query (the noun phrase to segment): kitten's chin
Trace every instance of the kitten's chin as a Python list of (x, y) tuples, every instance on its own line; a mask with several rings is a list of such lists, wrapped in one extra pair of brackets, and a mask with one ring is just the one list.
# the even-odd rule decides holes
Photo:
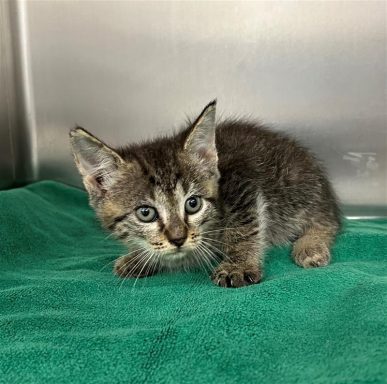
[(175, 269), (191, 265), (193, 259), (192, 254), (192, 250), (186, 249), (178, 249), (176, 250), (167, 252), (161, 255), (160, 259), (161, 265), (162, 263), (164, 267), (166, 267), (170, 269)]

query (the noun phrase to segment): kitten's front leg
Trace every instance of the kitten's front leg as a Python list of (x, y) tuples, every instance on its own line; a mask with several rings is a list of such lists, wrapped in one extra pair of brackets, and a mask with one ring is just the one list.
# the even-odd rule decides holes
[(115, 262), (114, 266), (114, 270), (115, 274), (122, 278), (141, 278), (153, 275), (157, 272), (158, 266), (155, 260), (153, 260), (151, 256), (140, 251), (130, 255), (119, 257)]
[(239, 225), (237, 228), (228, 230), (224, 235), (223, 241), (225, 245), (224, 252), (227, 256), (218, 266), (212, 274), (211, 278), (214, 283), (222, 287), (227, 287), (236, 288), (248, 285), (259, 283), (262, 276), (262, 263), (264, 246), (263, 231), (256, 225), (257, 221), (253, 220), (253, 223), (246, 225)]

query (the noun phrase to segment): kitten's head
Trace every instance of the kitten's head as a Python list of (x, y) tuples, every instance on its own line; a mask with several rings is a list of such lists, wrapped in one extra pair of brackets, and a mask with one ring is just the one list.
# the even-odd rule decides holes
[(91, 204), (104, 226), (129, 245), (133, 252), (137, 249), (157, 259), (162, 266), (173, 267), (194, 264), (197, 256), (215, 245), (208, 246), (207, 233), (217, 221), (218, 167), (218, 159), (215, 142), (216, 127), (215, 123), (216, 101), (206, 106), (195, 122), (177, 135), (114, 150), (82, 128), (77, 128), (71, 131), (70, 135), (75, 161), (89, 195)]

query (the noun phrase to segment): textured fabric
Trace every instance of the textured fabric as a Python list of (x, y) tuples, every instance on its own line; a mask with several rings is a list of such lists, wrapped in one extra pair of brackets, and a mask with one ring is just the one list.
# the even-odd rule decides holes
[(333, 263), (327, 268), (303, 270), (291, 262), (288, 248), (271, 249), (266, 259), (265, 279), (261, 284), (239, 289), (225, 289), (214, 286), (204, 272), (157, 275), (143, 280), (120, 280), (111, 273), (113, 259), (124, 253), (125, 249), (100, 229), (83, 191), (54, 182), (41, 182), (23, 188), (0, 192), (0, 383), (9, 383), (309, 383), (385, 383), (387, 379), (387, 221), (348, 221), (333, 250)]

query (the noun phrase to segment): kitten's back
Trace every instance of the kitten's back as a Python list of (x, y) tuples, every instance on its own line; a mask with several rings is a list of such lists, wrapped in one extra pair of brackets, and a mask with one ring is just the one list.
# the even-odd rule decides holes
[(245, 197), (246, 200), (257, 199), (260, 194), (266, 203), (272, 243), (281, 243), (291, 238), (297, 238), (309, 221), (328, 221), (339, 222), (339, 211), (334, 193), (322, 167), (313, 154), (294, 139), (283, 133), (274, 131), (253, 122), (233, 119), (224, 121), (218, 125), (216, 138), (219, 160), (219, 168), (221, 176), (220, 189), (223, 199), (229, 201), (238, 201), (241, 189), (246, 190), (246, 184), (250, 195)]

